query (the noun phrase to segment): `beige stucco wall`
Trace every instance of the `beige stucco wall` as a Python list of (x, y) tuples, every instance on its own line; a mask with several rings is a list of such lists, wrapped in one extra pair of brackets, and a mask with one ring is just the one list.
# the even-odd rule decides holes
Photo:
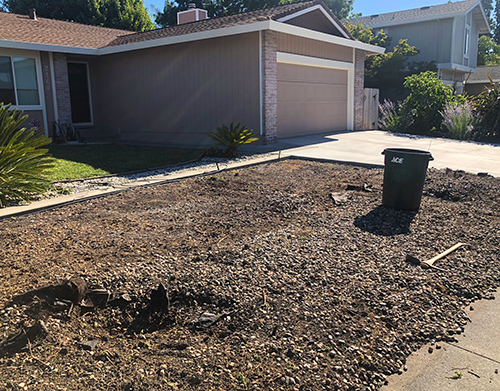
[(260, 132), (259, 82), (259, 39), (258, 32), (240, 35), (199, 41), (182, 44), (104, 56), (91, 63), (91, 80), (95, 126), (119, 129), (124, 140), (133, 142), (202, 146), (214, 143), (206, 135), (222, 124), (239, 123)]

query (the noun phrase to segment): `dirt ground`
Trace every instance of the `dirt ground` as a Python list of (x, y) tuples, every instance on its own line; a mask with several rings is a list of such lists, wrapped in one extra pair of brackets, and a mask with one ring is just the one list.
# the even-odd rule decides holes
[[(449, 171), (428, 170), (420, 212), (396, 211), (381, 206), (383, 170), (296, 160), (286, 160), (153, 187), (143, 188), (23, 217), (0, 222), (0, 389), (59, 390), (229, 390), (233, 389), (376, 390), (385, 382), (385, 376), (402, 370), (407, 356), (426, 342), (454, 340), (468, 320), (462, 309), (479, 298), (493, 299), (491, 292), (500, 285), (500, 179)], [(447, 271), (425, 270), (404, 261), (408, 253), (425, 261), (459, 241), (468, 244), (435, 264)], [(343, 193), (344, 201), (336, 205), (331, 193)], [(52, 284), (52, 288), (21, 295)], [(71, 278), (73, 283), (57, 287)]]

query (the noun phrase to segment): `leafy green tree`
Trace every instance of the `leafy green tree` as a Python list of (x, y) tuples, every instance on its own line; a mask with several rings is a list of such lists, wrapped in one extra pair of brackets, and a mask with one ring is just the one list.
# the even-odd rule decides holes
[(495, 43), (500, 44), (500, 0), (495, 0), (495, 6), (493, 14), (493, 18), (490, 22), (490, 26), (493, 32), (492, 37)]
[(479, 37), (478, 44), (478, 52), (477, 65), (500, 65), (500, 47), (491, 37), (484, 35)]
[(422, 134), (441, 129), (442, 118), (441, 113), (444, 109), (447, 103), (451, 103), (457, 101), (450, 86), (445, 86), (441, 80), (439, 80), (435, 72), (427, 71), (422, 73), (411, 75), (405, 78), (404, 86), (410, 92), (403, 104), (407, 111), (412, 113), (413, 119), (413, 123), (411, 127), (413, 133)]
[(372, 88), (377, 88), (381, 90), (382, 98), (398, 96), (404, 93), (403, 83), (406, 77), (417, 72), (421, 72), (427, 70), (436, 70), (436, 66), (434, 62), (412, 62), (408, 60), (419, 53), (417, 48), (409, 45), (406, 39), (400, 40), (393, 50), (379, 55), (368, 56), (365, 62), (365, 87)]
[(19, 14), (27, 14), (30, 8), (35, 8), (38, 16), (43, 17), (60, 20), (67, 20), (85, 24), (135, 31), (143, 31), (153, 29), (154, 25), (144, 4), (144, 0), (4, 0), (4, 4), (8, 11)]
[[(372, 55), (367, 57), (365, 61), (365, 87), (380, 89), (381, 99), (385, 99), (396, 100), (400, 99), (404, 92), (403, 84), (405, 77), (412, 74), (422, 72), (428, 70), (438, 70), (434, 62), (411, 62), (409, 59), (419, 53), (417, 48), (408, 44), (407, 40), (400, 40), (396, 46), (391, 50), (379, 55)], [(390, 46), (392, 39), (382, 30), (376, 31), (369, 27), (365, 27), (361, 24), (354, 24), (346, 22), (346, 28), (350, 31), (354, 38), (362, 42), (386, 48)]]
[(390, 44), (392, 40), (382, 29), (376, 32), (375, 30), (369, 27), (365, 27), (360, 23), (354, 24), (347, 21), (345, 24), (345, 26), (352, 35), (356, 39), (361, 42), (373, 45), (387, 48)]
[[(295, 0), (193, 0), (178, 0), (176, 1), (166, 0), (163, 10), (157, 10), (154, 17), (157, 24), (163, 27), (173, 26), (177, 24), (177, 13), (188, 9), (189, 3), (194, 3), (198, 8), (207, 10), (208, 17), (211, 18), (264, 8), (274, 7), (281, 4), (285, 4), (295, 2)], [(323, 0), (328, 8), (340, 19), (346, 18), (352, 10), (354, 0)]]
[[(490, 25), (491, 27), (492, 23), (491, 14), (493, 10), (493, 0), (481, 0), (481, 3), (485, 12), (485, 14), (487, 18)], [(498, 2), (498, 0), (494, 1), (497, 2)]]
[(48, 149), (39, 148), (48, 144), (52, 141), (43, 135), (44, 131), (36, 128), (27, 129), (22, 127), (28, 116), (16, 110), (10, 110), (11, 105), (4, 105), (0, 102), (0, 207), (4, 207), (8, 204), (9, 200), (20, 199), (28, 201), (33, 193), (42, 193), (48, 189), (49, 185), (48, 181), (44, 176), (45, 171), (53, 166), (53, 159), (46, 154)]

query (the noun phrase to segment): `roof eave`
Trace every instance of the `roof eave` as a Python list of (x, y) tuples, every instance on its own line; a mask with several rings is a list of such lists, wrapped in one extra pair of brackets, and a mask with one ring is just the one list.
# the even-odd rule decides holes
[(303, 37), (314, 39), (321, 41), (327, 42), (362, 50), (370, 54), (381, 54), (385, 52), (385, 48), (368, 44), (358, 41), (328, 34), (280, 22), (270, 21), (270, 30)]
[(0, 47), (5, 48), (56, 52), (72, 54), (93, 55), (99, 56), (163, 46), (220, 37), (254, 32), (266, 30), (270, 30), (308, 38), (349, 47), (362, 50), (369, 54), (380, 54), (385, 52), (384, 48), (364, 43), (348, 38), (340, 37), (292, 25), (271, 20), (266, 20), (247, 24), (222, 28), (187, 34), (115, 46), (109, 46), (96, 49), (22, 42), (14, 41), (0, 40)]
[(11, 49), (29, 50), (42, 51), (62, 53), (72, 54), (93, 55), (97, 55), (99, 49), (91, 48), (78, 47), (57, 45), (47, 44), (33, 43), (29, 42), (6, 40), (0, 40), (0, 48)]
[(479, 6), (480, 11), (482, 16), (483, 25), (481, 29), (478, 25), (479, 34), (491, 34), (492, 32), (488, 22), (488, 18), (487, 18), (483, 7), (481, 1), (476, 2), (470, 9), (465, 12), (468, 13), (472, 11), (472, 10), (478, 6)]
[(483, 17), (482, 19), (484, 23), (480, 28), (479, 31), (480, 34), (492, 34), (483, 8), (480, 0), (479, 0), (471, 6), (468, 10), (464, 11), (459, 11), (437, 14), (439, 15), (432, 15), (416, 18), (400, 20), (392, 22), (382, 23), (384, 22), (370, 24), (369, 21), (363, 22), (359, 21), (354, 24), (360, 23), (373, 29), (378, 29), (393, 26), (424, 22), (435, 20), (439, 20), (443, 19), (452, 18), (462, 15), (466, 14), (471, 11), (478, 6), (480, 7), (480, 10)]

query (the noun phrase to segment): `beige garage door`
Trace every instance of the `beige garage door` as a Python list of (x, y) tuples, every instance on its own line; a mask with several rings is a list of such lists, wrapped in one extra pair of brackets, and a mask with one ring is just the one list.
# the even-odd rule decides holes
[(347, 71), (278, 63), (278, 137), (280, 138), (319, 133), (347, 129), (347, 86), (348, 78)]

